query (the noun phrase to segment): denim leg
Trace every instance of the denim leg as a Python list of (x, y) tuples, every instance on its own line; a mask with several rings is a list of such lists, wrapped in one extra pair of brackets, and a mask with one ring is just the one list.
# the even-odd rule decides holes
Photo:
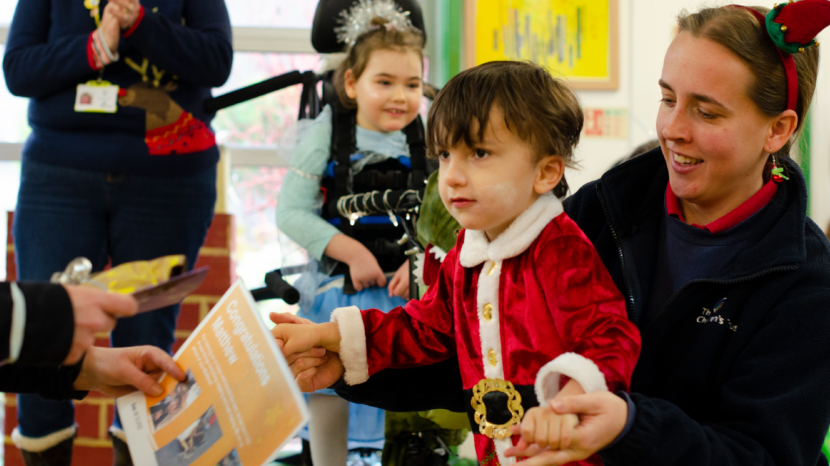
[[(166, 177), (126, 176), (112, 180), (108, 183), (111, 194), (111, 214), (109, 240), (113, 265), (136, 260), (146, 260), (173, 254), (185, 254), (188, 262), (188, 270), (192, 269), (213, 217), (216, 195), (216, 169), (212, 168), (204, 172), (188, 176)], [(120, 320), (111, 335), (112, 346), (117, 347), (150, 344), (169, 352), (175, 339), (174, 332), (179, 306), (176, 305)], [(121, 427), (117, 415), (113, 425)]]
[[(73, 258), (84, 256), (91, 260), (95, 270), (101, 270), (106, 264), (106, 218), (103, 174), (37, 163), (24, 160), (21, 169), (21, 183), (13, 223), (18, 279), (22, 281), (48, 281), (54, 271), (62, 271)], [(71, 427), (74, 423), (74, 409), (71, 402), (57, 402), (43, 399), (37, 395), (18, 395), (17, 412), (20, 432), (24, 437), (37, 438)]]

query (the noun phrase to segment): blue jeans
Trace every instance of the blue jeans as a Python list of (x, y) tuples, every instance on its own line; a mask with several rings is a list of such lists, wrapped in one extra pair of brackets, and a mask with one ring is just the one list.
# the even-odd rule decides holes
[[(119, 175), (74, 169), (29, 161), (24, 158), (18, 200), (13, 224), (18, 276), (20, 281), (48, 281), (53, 272), (63, 270), (71, 259), (81, 256), (89, 258), (95, 271), (102, 270), (110, 259), (113, 266), (126, 262), (152, 259), (171, 254), (186, 254), (189, 269), (193, 267), (213, 216), (216, 194), (216, 167), (188, 176), (162, 177)], [(119, 320), (111, 335), (111, 346), (118, 347), (151, 344), (169, 352), (175, 339), (174, 332), (179, 305)], [(30, 438), (42, 437), (75, 425), (73, 403), (44, 400), (37, 395), (19, 395), (17, 409), (20, 434)]]

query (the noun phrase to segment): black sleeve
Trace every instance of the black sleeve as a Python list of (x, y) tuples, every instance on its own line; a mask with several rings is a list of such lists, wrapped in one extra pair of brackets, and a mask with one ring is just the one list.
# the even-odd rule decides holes
[[(71, 346), (74, 330), (74, 319), (71, 302), (63, 286), (51, 284), (29, 284), (17, 283), (25, 299), (25, 322), (23, 340), (20, 354), (15, 362), (15, 366), (57, 366), (64, 360)], [(4, 362), (8, 360), (10, 353), (12, 317), (14, 304), (10, 282), (2, 282), (0, 286), (0, 361)]]
[[(31, 284), (19, 283), (18, 285), (25, 296), (26, 304), (26, 322), (22, 350), (15, 366), (57, 366), (63, 362), (71, 348), (74, 332), (74, 318), (72, 305), (66, 290), (62, 285), (50, 284)], [(1, 290), (4, 299), (9, 289), (9, 284), (3, 284)], [(3, 351), (8, 352), (7, 344)]]
[(16, 365), (8, 365), (0, 367), (0, 391), (11, 393), (35, 393), (45, 398), (55, 400), (80, 399), (84, 398), (88, 392), (75, 390), (72, 386), (80, 371), (82, 361), (72, 366), (48, 367), (20, 367)]
[(466, 412), (463, 391), (457, 357), (431, 365), (402, 369), (385, 369), (371, 376), (367, 382), (349, 387), (342, 380), (332, 387), (343, 398), (349, 401), (383, 409), (387, 411), (402, 412), (424, 411), (434, 409), (444, 409), (456, 412)]

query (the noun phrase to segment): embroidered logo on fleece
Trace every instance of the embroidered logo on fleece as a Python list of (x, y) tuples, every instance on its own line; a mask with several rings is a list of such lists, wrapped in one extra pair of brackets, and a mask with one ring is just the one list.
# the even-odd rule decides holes
[(696, 322), (700, 324), (711, 324), (726, 325), (729, 330), (736, 332), (738, 327), (737, 324), (733, 324), (729, 318), (725, 318), (721, 315), (717, 315), (719, 311), (723, 308), (728, 298), (725, 297), (720, 300), (710, 309), (703, 307), (701, 315), (697, 317)]

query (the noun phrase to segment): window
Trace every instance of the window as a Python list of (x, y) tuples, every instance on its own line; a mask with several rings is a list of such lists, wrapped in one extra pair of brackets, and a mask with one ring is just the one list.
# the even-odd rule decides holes
[(316, 8), (319, 0), (304, 0), (300, 1), (294, 0), (236, 0), (226, 2), (232, 24), (237, 27), (261, 27), (310, 29)]
[[(276, 148), (284, 130), (296, 122), (302, 86), (298, 85), (219, 111), (212, 125), (216, 132), (218, 143), (232, 147), (263, 148)], [(317, 69), (320, 60), (317, 54), (260, 53), (237, 52), (234, 57), (233, 70), (227, 83), (222, 87), (214, 90), (214, 95), (220, 95), (272, 77), (295, 70), (303, 71)]]

